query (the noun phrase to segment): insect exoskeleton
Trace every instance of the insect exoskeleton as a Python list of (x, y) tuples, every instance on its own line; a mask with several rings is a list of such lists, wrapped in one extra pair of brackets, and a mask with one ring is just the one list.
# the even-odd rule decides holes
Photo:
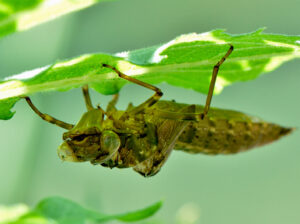
[(126, 110), (122, 111), (116, 109), (117, 93), (104, 111), (100, 106), (94, 108), (91, 101), (87, 84), (82, 87), (84, 97), (87, 110), (76, 125), (69, 124), (41, 112), (34, 106), (29, 97), (25, 98), (30, 107), (44, 120), (68, 130), (63, 135), (64, 142), (58, 147), (58, 155), (63, 161), (78, 162), (88, 161), (94, 164), (99, 164), (106, 167), (126, 168), (131, 167), (137, 172), (144, 176), (152, 176), (158, 173), (167, 160), (173, 149), (180, 150), (191, 153), (220, 154), (230, 154), (239, 152), (274, 141), (292, 132), (293, 128), (287, 128), (260, 120), (239, 112), (213, 108), (209, 110), (219, 67), (234, 50), (231, 44), (229, 50), (214, 67), (205, 106), (181, 104), (170, 101), (159, 101), (163, 93), (159, 88), (126, 75), (111, 65), (103, 64), (101, 69), (109, 69), (115, 71), (119, 77), (154, 91), (156, 93), (143, 103), (135, 107), (130, 104)]
[(102, 111), (98, 109), (93, 109), (83, 114), (82, 118), (80, 120), (76, 126), (69, 131), (63, 134), (63, 138), (64, 142), (59, 146), (58, 151), (58, 156), (64, 161), (77, 162), (81, 162), (90, 161), (93, 163), (103, 163), (111, 158), (118, 150), (120, 146), (121, 142), (120, 137), (116, 133), (111, 130), (105, 130), (105, 128), (110, 128), (110, 122), (104, 121), (103, 118), (104, 116)]

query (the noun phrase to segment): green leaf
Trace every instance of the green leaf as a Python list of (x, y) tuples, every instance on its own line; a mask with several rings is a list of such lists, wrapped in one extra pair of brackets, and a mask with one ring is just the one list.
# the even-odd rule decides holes
[(86, 210), (78, 204), (66, 199), (58, 197), (51, 197), (43, 200), (37, 205), (34, 211), (42, 216), (51, 220), (55, 220), (58, 224), (84, 224), (86, 217)]
[(113, 220), (117, 220), (125, 222), (133, 222), (142, 220), (148, 218), (152, 216), (161, 208), (162, 204), (162, 202), (161, 201), (143, 209), (137, 211), (114, 215), (103, 215), (95, 214), (93, 211), (92, 214), (90, 217), (92, 221), (93, 220), (99, 223)]
[(104, 0), (62, 0), (58, 1), (48, 0), (0, 0), (0, 37), (4, 36), (13, 32), (26, 30), (32, 27), (42, 23), (53, 19), (65, 14), (85, 8), (90, 6), (96, 3)]
[(33, 214), (35, 218), (39, 217), (43, 217), (53, 221), (58, 224), (84, 224), (88, 220), (98, 223), (107, 222), (107, 221), (116, 220), (127, 222), (139, 221), (147, 218), (155, 214), (160, 208), (162, 204), (161, 202), (156, 203), (153, 205), (141, 210), (127, 213), (123, 214), (111, 215), (107, 215), (97, 212), (89, 210), (84, 208), (78, 204), (69, 200), (59, 197), (51, 197), (41, 201), (36, 207), (34, 211), (28, 217), (28, 214), (26, 218), (32, 218)]
[(14, 221), (9, 222), (5, 222), (5, 224), (58, 224), (52, 220), (50, 220), (34, 212), (28, 212), (28, 213), (22, 216), (18, 219)]
[(153, 205), (138, 211), (134, 212), (130, 212), (126, 214), (116, 216), (117, 219), (121, 221), (128, 222), (132, 222), (137, 221), (150, 217), (156, 213), (161, 207), (162, 206), (162, 202), (158, 202), (154, 204)]
[(84, 208), (78, 204), (67, 199), (59, 197), (49, 197), (39, 202), (37, 206), (31, 212), (25, 205), (20, 205), (9, 207), (0, 208), (0, 214), (2, 215), (0, 218), (0, 223), (11, 224), (84, 224), (88, 221), (92, 221), (94, 223), (107, 223), (105, 222), (116, 220), (124, 222), (133, 222), (143, 220), (154, 215), (162, 206), (162, 202), (158, 202), (148, 207), (141, 210), (126, 213), (122, 214), (108, 215), (100, 213), (95, 211), (89, 210)]
[[(67, 90), (89, 83), (92, 88), (103, 94), (115, 94), (128, 82), (120, 78), (112, 70), (101, 66), (104, 63), (114, 66), (125, 74), (148, 83), (156, 84), (162, 82), (166, 82), (172, 85), (189, 88), (202, 93), (207, 93), (214, 65), (223, 57), (229, 48), (229, 43), (234, 46), (234, 51), (220, 68), (215, 88), (215, 93), (220, 93), (224, 87), (236, 82), (252, 80), (256, 78), (261, 74), (272, 71), (284, 63), (300, 56), (300, 36), (288, 36), (262, 33), (262, 29), (252, 33), (239, 35), (230, 35), (220, 30), (199, 34), (192, 33), (180, 36), (164, 44), (138, 50), (111, 55), (105, 54), (88, 54), (41, 68), (26, 72), (6, 78), (0, 85), (0, 105), (6, 105), (5, 100), (9, 98), (33, 94), (33, 93), (57, 90)], [(1, 119), (7, 118), (0, 114)], [(7, 105), (6, 109), (11, 108)]]

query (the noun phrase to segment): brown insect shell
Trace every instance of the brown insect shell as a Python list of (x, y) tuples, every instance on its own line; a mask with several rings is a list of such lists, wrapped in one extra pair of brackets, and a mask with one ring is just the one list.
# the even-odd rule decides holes
[(104, 115), (102, 111), (98, 109), (93, 109), (83, 114), (76, 126), (69, 131), (63, 134), (63, 138), (64, 142), (60, 145), (57, 151), (60, 158), (64, 161), (77, 162), (92, 161), (97, 160), (99, 163), (104, 162), (111, 158), (117, 151), (121, 143), (118, 135), (111, 130), (111, 124), (110, 120), (103, 121)]

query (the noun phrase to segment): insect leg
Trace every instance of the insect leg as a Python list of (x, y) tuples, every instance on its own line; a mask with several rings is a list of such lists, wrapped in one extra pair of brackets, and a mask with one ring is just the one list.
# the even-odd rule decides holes
[(82, 88), (82, 90), (84, 97), (86, 106), (88, 111), (92, 110), (94, 109), (92, 105), (91, 99), (89, 93), (88, 85), (84, 85)]
[(115, 94), (112, 99), (107, 106), (106, 111), (108, 113), (113, 112), (111, 111), (116, 111), (116, 107), (115, 107), (119, 97), (119, 94)]
[(206, 102), (205, 106), (204, 111), (201, 116), (201, 119), (205, 119), (204, 118), (207, 114), (209, 110), (213, 93), (213, 92), (215, 85), (216, 80), (219, 69), (219, 68), (222, 64), (229, 56), (232, 52), (234, 47), (230, 43), (230, 47), (226, 54), (221, 59), (218, 63), (214, 66), (211, 80), (208, 93), (206, 100)]
[(34, 112), (44, 120), (48, 122), (56, 125), (62, 128), (69, 130), (73, 128), (74, 126), (74, 125), (66, 123), (62, 121), (58, 120), (51, 116), (47, 114), (41, 113), (33, 104), (30, 98), (28, 97), (24, 97), (28, 104)]
[(113, 70), (117, 73), (119, 77), (134, 83), (149, 89), (155, 91), (155, 94), (146, 101), (133, 109), (133, 110), (130, 111), (130, 113), (137, 113), (143, 110), (148, 107), (152, 106), (154, 104), (160, 99), (163, 94), (161, 90), (158, 88), (150, 84), (143, 82), (139, 80), (126, 75), (118, 70), (114, 67), (107, 64), (102, 64), (103, 67), (109, 68)]

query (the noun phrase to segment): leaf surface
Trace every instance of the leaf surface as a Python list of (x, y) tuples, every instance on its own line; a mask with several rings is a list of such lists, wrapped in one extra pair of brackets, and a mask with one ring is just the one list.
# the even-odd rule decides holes
[(5, 105), (0, 114), (0, 119), (9, 119), (12, 114), (8, 111), (14, 104), (9, 104), (8, 99), (40, 92), (59, 90), (66, 90), (79, 87), (86, 84), (103, 94), (115, 94), (129, 81), (122, 79), (111, 69), (102, 67), (103, 62), (115, 67), (127, 75), (152, 84), (164, 82), (172, 85), (190, 89), (206, 94), (208, 90), (212, 72), (214, 66), (225, 54), (229, 48), (229, 43), (234, 46), (234, 51), (220, 68), (215, 88), (215, 93), (220, 93), (224, 87), (236, 82), (253, 80), (260, 75), (274, 70), (284, 63), (300, 56), (300, 36), (293, 36), (266, 34), (261, 30), (251, 33), (239, 35), (232, 35), (225, 33), (220, 29), (206, 33), (198, 34), (193, 33), (180, 36), (164, 44), (137, 50), (110, 55), (101, 53), (84, 55), (30, 71), (8, 77), (0, 83), (0, 105)]

